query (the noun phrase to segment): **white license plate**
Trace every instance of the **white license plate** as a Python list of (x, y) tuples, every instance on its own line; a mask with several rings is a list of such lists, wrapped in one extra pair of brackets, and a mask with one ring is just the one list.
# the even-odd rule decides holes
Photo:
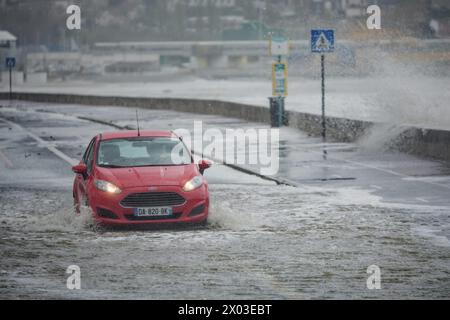
[(154, 207), (152, 208), (134, 208), (134, 215), (138, 217), (159, 216), (163, 216), (161, 217), (167, 216), (171, 216), (173, 212), (171, 207)]

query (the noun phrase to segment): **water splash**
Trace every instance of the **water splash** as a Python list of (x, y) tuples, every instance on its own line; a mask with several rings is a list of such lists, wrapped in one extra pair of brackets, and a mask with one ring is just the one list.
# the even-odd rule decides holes
[(101, 231), (101, 226), (94, 220), (91, 208), (87, 207), (80, 207), (80, 213), (77, 213), (73, 207), (68, 207), (63, 209), (58, 210), (42, 215), (31, 215), (26, 218), (26, 222), (23, 226), (24, 231), (30, 232), (34, 232), (77, 233), (89, 231), (92, 231), (96, 232)]

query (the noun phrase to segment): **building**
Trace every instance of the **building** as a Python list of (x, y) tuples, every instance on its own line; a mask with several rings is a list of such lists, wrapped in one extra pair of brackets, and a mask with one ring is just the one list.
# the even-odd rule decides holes
[(12, 50), (15, 50), (16, 47), (17, 37), (16, 37), (9, 32), (4, 30), (0, 30), (0, 48), (4, 48)]
[(4, 65), (5, 57), (10, 56), (16, 56), (16, 45), (17, 39), (14, 35), (9, 32), (4, 30), (0, 30), (0, 61), (1, 65)]
[(376, 3), (372, 0), (370, 4), (368, 0), (341, 0), (340, 4), (340, 8), (339, 8), (345, 17), (348, 18), (360, 17), (366, 15), (366, 10), (368, 6), (371, 4), (375, 4)]
[(450, 1), (446, 0), (432, 0), (430, 5), (431, 17), (429, 24), (431, 31), (433, 36), (443, 38), (450, 38)]
[[(5, 62), (5, 58), (9, 56), (16, 56), (16, 45), (17, 39), (14, 35), (9, 32), (4, 30), (0, 30), (0, 63), (1, 65), (0, 70), (6, 71)], [(4, 74), (6, 72), (2, 72), (1, 78), (2, 82), (4, 82), (6, 78)]]

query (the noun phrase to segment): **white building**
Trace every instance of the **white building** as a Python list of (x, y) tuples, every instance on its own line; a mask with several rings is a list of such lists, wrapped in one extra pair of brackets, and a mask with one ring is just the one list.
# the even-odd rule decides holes
[(341, 8), (345, 16), (345, 17), (350, 18), (358, 17), (362, 16), (366, 14), (366, 9), (369, 5), (368, 1), (366, 0), (341, 0)]

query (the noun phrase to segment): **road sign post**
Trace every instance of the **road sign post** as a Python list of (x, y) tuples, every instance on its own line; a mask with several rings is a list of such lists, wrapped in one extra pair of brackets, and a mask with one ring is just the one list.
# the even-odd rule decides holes
[(10, 66), (9, 71), (9, 100), (12, 100), (12, 69)]
[(12, 70), (15, 66), (16, 65), (16, 61), (15, 57), (6, 57), (6, 61), (5, 62), (6, 66), (9, 70), (9, 99), (12, 100)]
[[(325, 56), (323, 53), (321, 56), (321, 90), (322, 100), (321, 98), (322, 106), (322, 137), (324, 142), (326, 142), (326, 124), (325, 105)], [(324, 149), (325, 153), (326, 155), (326, 149), (325, 151)]]
[(283, 59), (287, 57), (289, 53), (289, 41), (283, 37), (272, 36), (270, 42), (270, 54), (277, 60), (272, 63), (272, 97), (269, 98), (270, 102), (271, 122), (272, 127), (280, 127), (285, 124), (287, 124), (284, 108), (284, 101), (288, 91), (287, 88), (287, 83), (288, 66), (287, 61)]
[[(330, 53), (334, 51), (334, 30), (324, 29), (312, 29), (311, 32), (311, 52), (321, 54), (321, 93), (322, 97), (321, 101), (322, 107), (322, 137), (324, 144), (326, 141), (326, 129), (325, 94), (325, 53)], [(324, 159), (328, 158), (327, 157), (327, 151), (324, 147), (323, 154)]]
[(285, 62), (274, 62), (272, 65), (272, 96), (277, 97), (283, 97), (287, 96), (287, 63)]

